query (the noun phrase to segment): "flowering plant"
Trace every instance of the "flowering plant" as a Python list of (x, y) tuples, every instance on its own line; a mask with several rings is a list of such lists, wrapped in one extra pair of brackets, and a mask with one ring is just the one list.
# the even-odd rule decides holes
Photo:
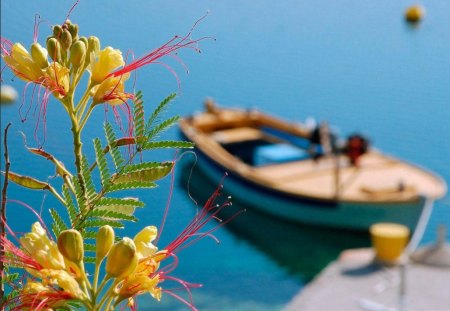
[[(4, 216), (1, 223), (6, 230), (0, 237), (1, 261), (9, 270), (3, 272), (3, 283), (12, 285), (12, 291), (2, 300), (2, 307), (11, 310), (69, 310), (81, 308), (88, 310), (113, 310), (124, 301), (135, 310), (134, 297), (147, 292), (158, 301), (164, 292), (177, 298), (195, 311), (191, 298), (187, 300), (160, 285), (165, 280), (176, 281), (190, 293), (190, 288), (198, 286), (170, 276), (177, 264), (176, 253), (204, 236), (209, 236), (218, 226), (204, 233), (198, 231), (230, 202), (218, 205), (214, 202), (220, 193), (220, 187), (211, 197), (190, 223), (172, 243), (162, 248), (156, 246), (159, 236), (156, 226), (145, 226), (133, 239), (116, 237), (113, 228), (122, 228), (125, 221), (136, 221), (134, 210), (145, 205), (138, 198), (118, 197), (117, 192), (130, 189), (155, 187), (155, 182), (171, 173), (174, 167), (174, 161), (158, 162), (135, 161), (136, 155), (144, 151), (159, 148), (193, 148), (192, 142), (155, 140), (159, 134), (177, 122), (177, 116), (158, 122), (160, 114), (175, 97), (172, 93), (160, 103), (146, 121), (144, 114), (144, 106), (141, 92), (128, 92), (124, 85), (133, 71), (145, 65), (157, 62), (161, 58), (183, 48), (197, 49), (198, 40), (192, 40), (190, 31), (186, 36), (176, 37), (144, 56), (126, 64), (120, 50), (109, 47), (102, 48), (99, 38), (79, 36), (79, 26), (67, 19), (63, 24), (52, 27), (53, 34), (47, 38), (45, 49), (37, 41), (37, 33), (29, 51), (20, 43), (14, 43), (4, 38), (1, 39), (2, 59), (15, 75), (34, 88), (31, 102), (36, 101), (34, 95), (37, 89), (37, 104), (44, 115), (52, 97), (62, 104), (70, 120), (73, 145), (73, 154), (76, 172), (72, 173), (60, 160), (42, 148), (26, 147), (31, 153), (51, 161), (62, 181), (62, 189), (58, 190), (48, 182), (10, 171), (8, 164), (5, 170), (4, 204), (8, 180), (26, 188), (48, 191), (58, 199), (64, 209), (50, 209), (54, 239), (39, 215), (30, 232), (19, 237), (8, 225)], [(83, 151), (82, 132), (94, 109), (102, 104), (113, 109), (118, 116), (118, 107), (127, 113), (128, 129), (122, 137), (117, 138), (113, 125), (104, 123), (105, 143), (99, 138), (94, 139), (95, 160), (91, 163)], [(87, 85), (78, 103), (75, 91), (86, 74)], [(16, 285), (18, 275), (8, 272), (18, 268), (26, 272), (25, 282)], [(96, 187), (93, 176), (98, 170), (101, 185)], [(87, 264), (94, 264), (93, 273), (88, 272)], [(108, 164), (108, 156), (112, 159), (114, 166)], [(128, 157), (121, 151), (124, 146)]]

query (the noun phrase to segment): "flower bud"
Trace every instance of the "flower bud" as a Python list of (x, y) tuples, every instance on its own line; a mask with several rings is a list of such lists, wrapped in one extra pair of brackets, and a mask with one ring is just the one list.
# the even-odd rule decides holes
[(134, 242), (129, 238), (125, 237), (119, 242), (113, 245), (108, 255), (105, 269), (107, 274), (111, 277), (118, 278), (122, 278), (127, 276), (133, 272), (136, 268), (138, 261), (136, 254), (136, 248)]
[(77, 40), (84, 42), (87, 48), (88, 46), (88, 39), (85, 37), (83, 36), (81, 37)]
[(84, 255), (84, 250), (83, 239), (81, 235), (78, 231), (74, 229), (66, 230), (62, 231), (58, 238), (57, 244), (59, 250), (64, 257), (73, 262), (78, 263), (82, 262)]
[(90, 36), (87, 40), (88, 42), (87, 46), (87, 50), (85, 62), (85, 65), (87, 65), (90, 63), (91, 59), (91, 54), (94, 53), (94, 55), (98, 53), (100, 50), (100, 42), (98, 38), (94, 36)]
[(59, 40), (63, 49), (67, 50), (71, 47), (72, 43), (72, 36), (68, 29), (64, 29), (62, 32), (61, 36), (60, 36)]
[(53, 36), (58, 39), (61, 37), (62, 33), (62, 31), (63, 31), (61, 26), (57, 25), (53, 26)]
[(114, 238), (115, 236), (114, 231), (111, 226), (107, 225), (101, 227), (98, 231), (96, 238), (96, 260), (98, 265), (104, 258), (107, 255), (114, 243)]
[(47, 67), (48, 67), (48, 62), (47, 58), (48, 54), (47, 50), (42, 47), (39, 43), (36, 42), (31, 45), (31, 55), (33, 60), (39, 67), (43, 69)]
[(60, 62), (61, 58), (61, 46), (59, 42), (56, 38), (52, 37), (47, 40), (47, 49), (50, 57), (56, 62)]
[(73, 40), (73, 42), (77, 40), (78, 38), (78, 30), (79, 28), (77, 24), (69, 24), (67, 28), (71, 35)]
[(93, 51), (96, 53), (100, 51), (100, 41), (97, 37), (93, 36), (90, 36), (88, 39), (88, 49), (90, 52)]
[(70, 52), (70, 60), (72, 65), (76, 68), (80, 67), (82, 64), (85, 58), (86, 52), (86, 46), (84, 42), (80, 40), (77, 40), (72, 46)]

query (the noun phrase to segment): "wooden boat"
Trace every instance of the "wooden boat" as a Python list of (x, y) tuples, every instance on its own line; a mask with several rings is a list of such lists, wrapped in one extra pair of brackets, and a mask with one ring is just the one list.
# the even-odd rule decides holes
[(387, 155), (370, 147), (355, 161), (350, 152), (325, 152), (324, 142), (315, 146), (311, 144), (311, 130), (300, 124), (289, 123), (254, 110), (247, 110), (219, 108), (211, 101), (207, 101), (204, 112), (180, 120), (180, 130), (185, 137), (196, 144), (200, 168), (213, 182), (219, 182), (227, 171), (226, 190), (236, 199), (263, 212), (295, 222), (342, 228), (367, 230), (370, 225), (379, 222), (393, 222), (403, 224), (413, 230), (417, 224), (426, 201), (435, 200), (446, 194), (446, 184), (439, 176), (417, 166)]

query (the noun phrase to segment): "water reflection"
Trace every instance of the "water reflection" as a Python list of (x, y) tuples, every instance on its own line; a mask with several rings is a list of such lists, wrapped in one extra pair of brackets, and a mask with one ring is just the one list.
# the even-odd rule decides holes
[[(236, 213), (236, 207), (247, 211), (226, 225), (224, 228), (239, 238), (246, 240), (294, 276), (300, 278), (304, 282), (309, 281), (331, 261), (335, 259), (343, 249), (365, 247), (369, 245), (369, 237), (367, 233), (323, 228), (287, 222), (258, 211), (232, 198), (234, 209), (224, 209), (220, 216), (223, 220)], [(217, 184), (209, 181), (198, 166), (192, 168), (192, 162), (182, 166), (180, 184), (185, 188), (187, 184), (194, 185), (189, 189), (192, 196), (203, 202), (215, 188)], [(227, 182), (225, 178), (224, 189), (225, 194)]]

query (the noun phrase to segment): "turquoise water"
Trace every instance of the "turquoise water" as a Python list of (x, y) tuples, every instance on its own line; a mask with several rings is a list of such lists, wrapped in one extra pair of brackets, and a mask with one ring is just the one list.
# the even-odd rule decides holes
[[(81, 34), (99, 36), (104, 46), (111, 45), (124, 51), (132, 49), (137, 57), (160, 45), (175, 34), (184, 34), (197, 19), (210, 9), (210, 14), (196, 29), (194, 37), (210, 35), (217, 39), (202, 41), (202, 54), (185, 51), (179, 53), (191, 72), (187, 75), (179, 64), (168, 59), (182, 81), (180, 94), (169, 113), (185, 115), (202, 109), (202, 101), (209, 95), (225, 106), (254, 107), (297, 122), (312, 116), (338, 126), (343, 135), (357, 130), (367, 134), (378, 148), (436, 171), (448, 182), (450, 178), (450, 108), (450, 23), (448, 16), (450, 5), (448, 1), (425, 1), (427, 15), (419, 27), (410, 27), (403, 22), (402, 15), (410, 1), (267, 1), (116, 1), (81, 1), (70, 18), (81, 26)], [(228, 226), (216, 232), (221, 242), (218, 246), (212, 240), (204, 240), (181, 253), (179, 266), (174, 274), (183, 279), (204, 284), (202, 289), (194, 290), (194, 299), (200, 310), (279, 310), (296, 294), (306, 281), (342, 249), (367, 244), (367, 238), (345, 232), (329, 231), (280, 223), (264, 216), (249, 212)], [(34, 13), (49, 21), (40, 26), (40, 40), (45, 40), (50, 24), (62, 23), (72, 1), (48, 1), (2, 0), (1, 35), (28, 45), (32, 42)], [(21, 124), (16, 107), (2, 109), (2, 128), (10, 120), (14, 122), (10, 137), (12, 169), (21, 173), (33, 167), (35, 177), (45, 178), (53, 174), (51, 165), (40, 159), (33, 159), (24, 150), (19, 130), (27, 133), (29, 145), (33, 145), (34, 119)], [(187, 155), (178, 168), (169, 219), (161, 243), (172, 240), (196, 211), (186, 192), (186, 174), (191, 156)], [(137, 88), (144, 91), (145, 101), (150, 108), (169, 93), (177, 90), (177, 84), (170, 72), (160, 66), (151, 66), (138, 72)], [(67, 123), (62, 107), (51, 101), (47, 116), (48, 134), (45, 149), (67, 162), (70, 157)], [(137, 213), (141, 224), (129, 226), (123, 234), (133, 235), (144, 224), (159, 224), (169, 192), (170, 180), (164, 180), (158, 189), (140, 194), (149, 207)], [(433, 240), (436, 226), (442, 222), (450, 227), (449, 198), (437, 202), (423, 243)], [(44, 211), (58, 203), (48, 197), (42, 205), (42, 195), (11, 186), (9, 195)], [(9, 222), (19, 231), (27, 230), (34, 217), (18, 206), (9, 205)], [(185, 310), (179, 302), (165, 296), (162, 304), (151, 305), (147, 300), (141, 302), (141, 310)], [(195, 173), (191, 180), (191, 194), (202, 199), (213, 186)], [(86, 140), (101, 135), (100, 124), (105, 116), (99, 110), (86, 130)], [(160, 152), (152, 156), (157, 159), (171, 159), (174, 154)], [(6, 81), (21, 90), (24, 85), (17, 79), (12, 83), (9, 76)], [(167, 138), (178, 136), (175, 130), (167, 133)], [(86, 144), (88, 153), (92, 155), (92, 147)]]

